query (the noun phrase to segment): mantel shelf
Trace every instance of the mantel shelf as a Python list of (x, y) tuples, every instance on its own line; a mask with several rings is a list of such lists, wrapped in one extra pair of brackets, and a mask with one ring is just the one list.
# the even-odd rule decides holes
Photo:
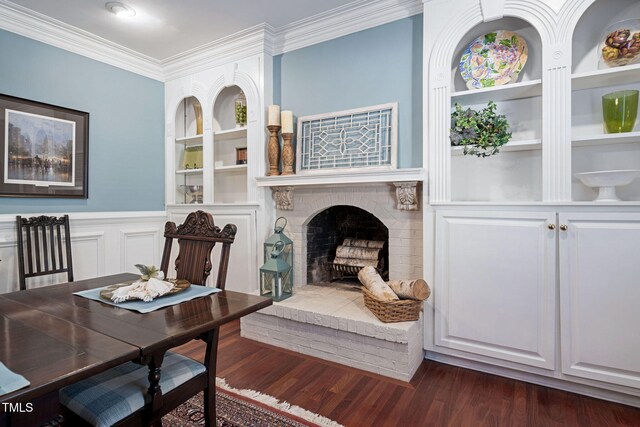
[(311, 186), (326, 185), (348, 185), (368, 183), (383, 183), (415, 181), (421, 182), (425, 180), (425, 171), (421, 168), (408, 168), (404, 169), (333, 172), (334, 173), (317, 173), (301, 175), (277, 176), (260, 177), (256, 178), (258, 188), (259, 187)]

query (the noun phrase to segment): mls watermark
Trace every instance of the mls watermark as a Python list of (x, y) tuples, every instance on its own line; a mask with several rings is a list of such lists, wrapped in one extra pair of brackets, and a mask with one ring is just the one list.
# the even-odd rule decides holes
[(34, 409), (32, 403), (19, 403), (3, 402), (2, 404), (3, 408), (2, 408), (5, 413), (31, 413)]

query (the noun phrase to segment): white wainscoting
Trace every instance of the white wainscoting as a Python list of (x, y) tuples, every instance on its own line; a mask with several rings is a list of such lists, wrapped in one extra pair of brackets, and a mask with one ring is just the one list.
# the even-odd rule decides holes
[[(154, 211), (150, 212), (114, 212), (70, 213), (70, 217), (74, 274), (76, 280), (124, 272), (136, 272), (134, 264), (139, 263), (160, 265), (164, 228), (167, 217), (166, 211)], [(0, 293), (10, 292), (18, 289), (18, 258), (16, 236), (15, 215), (0, 215)], [(42, 286), (66, 281), (66, 274), (28, 279), (28, 287)], [(26, 213), (23, 217), (40, 216)], [(60, 216), (59, 212), (47, 215)]]

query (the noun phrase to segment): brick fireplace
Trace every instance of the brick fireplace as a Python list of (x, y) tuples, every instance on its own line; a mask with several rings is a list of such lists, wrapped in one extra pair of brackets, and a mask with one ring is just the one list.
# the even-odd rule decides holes
[(287, 218), (286, 234), (293, 240), (294, 260), (294, 296), (241, 319), (241, 332), (243, 336), (273, 345), (395, 378), (408, 381), (423, 360), (423, 319), (414, 322), (382, 323), (365, 307), (359, 289), (327, 286), (327, 266), (335, 256), (335, 248), (346, 238), (384, 240), (384, 265), (390, 279), (421, 278), (423, 274), (422, 212), (418, 210), (416, 182), (373, 181), (344, 185), (349, 179), (331, 184), (272, 187), (277, 206), (276, 215)]

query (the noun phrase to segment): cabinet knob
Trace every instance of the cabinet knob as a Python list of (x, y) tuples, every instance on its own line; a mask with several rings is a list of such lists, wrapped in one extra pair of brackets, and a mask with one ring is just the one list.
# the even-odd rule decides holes
[(555, 224), (551, 223), (547, 225), (548, 229), (551, 230), (555, 230), (556, 226)]
[(564, 224), (560, 225), (560, 230), (565, 231), (566, 231), (568, 230), (568, 226)]

